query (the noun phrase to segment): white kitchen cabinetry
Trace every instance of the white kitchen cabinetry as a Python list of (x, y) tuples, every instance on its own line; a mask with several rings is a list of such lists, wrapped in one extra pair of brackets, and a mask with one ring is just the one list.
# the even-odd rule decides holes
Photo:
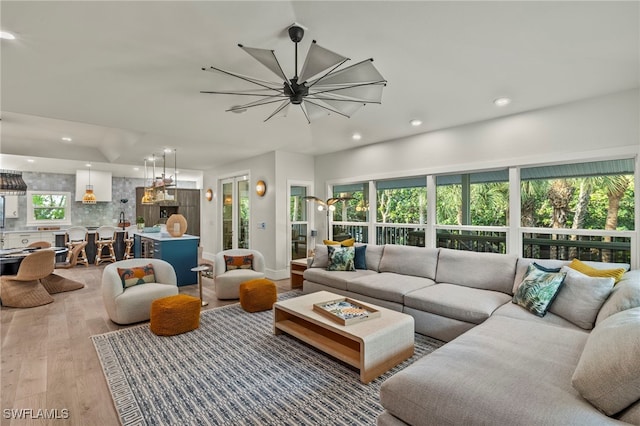
[(46, 241), (55, 246), (55, 238), (52, 231), (35, 231), (33, 232), (14, 232), (4, 233), (3, 244), (3, 248), (12, 248), (25, 247), (34, 242), (41, 241)]
[(5, 218), (19, 218), (18, 200), (18, 196), (14, 195), (8, 195), (4, 197), (5, 199), (4, 203), (5, 205)]

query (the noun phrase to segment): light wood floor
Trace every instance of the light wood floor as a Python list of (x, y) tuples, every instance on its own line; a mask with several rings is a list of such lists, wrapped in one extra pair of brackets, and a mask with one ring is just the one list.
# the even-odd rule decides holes
[[(28, 425), (118, 425), (119, 423), (101, 367), (90, 336), (124, 328), (110, 321), (104, 308), (100, 289), (103, 266), (79, 266), (71, 270), (55, 270), (59, 274), (85, 283), (84, 289), (53, 295), (55, 302), (44, 306), (24, 309), (2, 307), (0, 314), (1, 363), (0, 370), (1, 402), (0, 422), (1, 426)], [(11, 419), (10, 409), (31, 409), (35, 418), (39, 409), (56, 410), (59, 418), (64, 416), (63, 410), (68, 410), (68, 418), (55, 420), (37, 419), (21, 420)], [(215, 296), (213, 279), (204, 277), (203, 282), (203, 299), (210, 304), (202, 309), (211, 309), (238, 301), (219, 301)], [(181, 286), (179, 292), (199, 297), (198, 285)], [(289, 279), (276, 282), (279, 292), (291, 290)]]

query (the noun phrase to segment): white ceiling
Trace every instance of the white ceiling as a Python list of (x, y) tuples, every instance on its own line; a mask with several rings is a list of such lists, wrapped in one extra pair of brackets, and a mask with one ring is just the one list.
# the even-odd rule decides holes
[[(86, 162), (117, 168), (117, 174), (128, 174), (134, 165), (141, 166), (143, 158), (166, 147), (177, 148), (179, 168), (202, 170), (275, 150), (320, 154), (638, 87), (639, 83), (639, 3), (601, 1), (536, 2), (260, 1), (163, 1), (109, 2), (77, 1), (1, 1), (0, 6), (1, 30), (15, 33), (17, 40), (1, 42), (1, 148), (3, 167), (36, 170), (69, 165), (73, 170)], [(229, 78), (200, 70), (211, 65), (252, 76), (276, 81), (269, 71), (236, 46), (240, 43), (252, 47), (274, 49), (287, 75), (293, 75), (293, 46), (285, 29), (296, 21), (308, 28), (300, 49), (302, 62), (311, 41), (352, 59), (351, 64), (373, 56), (375, 66), (388, 81), (381, 105), (367, 105), (349, 119), (332, 114), (309, 125), (299, 111), (262, 123), (275, 107), (256, 107), (241, 115), (223, 111), (246, 100), (231, 96), (203, 94), (199, 91), (233, 88)], [(500, 96), (510, 96), (514, 101), (504, 109), (496, 108), (491, 101)], [(425, 121), (419, 129), (408, 125), (413, 117)], [(364, 136), (357, 143), (350, 138), (355, 131)], [(69, 144), (60, 140), (64, 135), (74, 139)], [(68, 164), (46, 158), (72, 160)], [(26, 156), (38, 161), (26, 164)]]

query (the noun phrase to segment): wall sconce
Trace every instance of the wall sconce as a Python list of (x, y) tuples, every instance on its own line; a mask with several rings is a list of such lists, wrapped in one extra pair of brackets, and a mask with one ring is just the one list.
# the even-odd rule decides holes
[(266, 184), (263, 180), (259, 180), (256, 184), (256, 194), (261, 197), (266, 193)]
[(206, 196), (207, 201), (211, 201), (213, 197), (213, 192), (211, 188), (207, 189), (207, 190), (205, 194), (205, 198)]

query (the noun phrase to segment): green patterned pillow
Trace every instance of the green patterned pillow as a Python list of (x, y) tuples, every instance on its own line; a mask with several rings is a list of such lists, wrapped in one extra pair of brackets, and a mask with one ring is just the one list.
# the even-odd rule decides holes
[(525, 277), (513, 297), (513, 303), (518, 304), (536, 315), (542, 317), (546, 314), (547, 310), (557, 295), (563, 283), (566, 276), (566, 272), (550, 273), (541, 270), (531, 263), (528, 267)]
[(328, 252), (329, 263), (326, 269), (329, 271), (355, 271), (354, 261), (355, 257), (355, 251), (354, 247), (343, 247), (327, 246)]

